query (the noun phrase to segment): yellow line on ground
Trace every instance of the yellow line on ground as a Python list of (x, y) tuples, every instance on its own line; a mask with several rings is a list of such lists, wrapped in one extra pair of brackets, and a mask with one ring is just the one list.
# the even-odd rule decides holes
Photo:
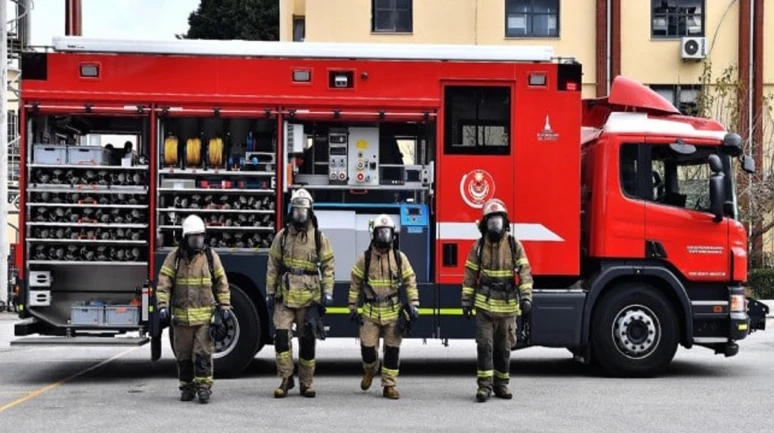
[(52, 389), (53, 389), (69, 381), (109, 363), (139, 348), (140, 347), (132, 347), (116, 355), (86, 369), (80, 371), (64, 379), (33, 391), (29, 392), (29, 394), (0, 407), (0, 413), (27, 401), (37, 397)]

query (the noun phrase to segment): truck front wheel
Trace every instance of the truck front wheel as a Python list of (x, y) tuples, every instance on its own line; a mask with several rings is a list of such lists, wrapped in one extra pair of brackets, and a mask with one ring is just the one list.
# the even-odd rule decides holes
[[(232, 314), (227, 323), (228, 332), (226, 338), (215, 344), (215, 352), (213, 356), (214, 373), (218, 377), (235, 377), (242, 373), (253, 359), (260, 348), (262, 331), (257, 310), (247, 295), (238, 287), (232, 284), (230, 287), (231, 293)], [(170, 344), (174, 354), (174, 344), (173, 327), (169, 327)]]
[(595, 309), (591, 324), (591, 344), (593, 361), (606, 372), (614, 376), (627, 377), (650, 376), (660, 374), (669, 364), (675, 355), (679, 339), (680, 324), (674, 309), (669, 300), (653, 286), (640, 283), (626, 283), (603, 297)]

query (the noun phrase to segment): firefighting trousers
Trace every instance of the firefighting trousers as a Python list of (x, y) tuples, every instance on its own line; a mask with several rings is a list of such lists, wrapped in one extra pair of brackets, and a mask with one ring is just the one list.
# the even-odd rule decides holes
[(209, 334), (209, 326), (206, 324), (193, 326), (173, 325), (173, 342), (177, 361), (178, 375), (181, 390), (185, 389), (200, 388), (211, 389), (213, 382), (213, 364), (212, 355), (214, 351), (214, 345)]
[(477, 365), (478, 387), (492, 389), (494, 380), (494, 385), (507, 385), (509, 381), (510, 359), (511, 348), (516, 342), (516, 316), (492, 317), (484, 310), (476, 309), (476, 321)]
[(306, 327), (306, 308), (289, 308), (281, 304), (277, 304), (274, 311), (273, 322), (276, 330), (275, 341), (276, 362), (278, 375), (283, 378), (288, 378), (292, 376), (294, 368), (292, 353), (292, 323), (296, 324), (299, 342), (299, 380), (302, 386), (311, 387), (315, 368), (315, 355), (316, 341), (313, 334)]
[(360, 327), (361, 351), (363, 367), (365, 373), (375, 376), (379, 368), (378, 355), (379, 336), (383, 337), (384, 363), (383, 361), (381, 380), (382, 386), (396, 386), (399, 369), (399, 349), (402, 341), (402, 337), (396, 330), (397, 320), (381, 325), (364, 317), (363, 323)]

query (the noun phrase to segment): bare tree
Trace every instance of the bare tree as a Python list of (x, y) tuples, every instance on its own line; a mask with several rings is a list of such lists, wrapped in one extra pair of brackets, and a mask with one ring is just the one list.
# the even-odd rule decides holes
[(730, 132), (740, 133), (744, 142), (743, 148), (745, 154), (756, 156), (756, 173), (748, 174), (741, 169), (739, 160), (735, 162), (737, 175), (737, 192), (739, 203), (740, 219), (747, 228), (751, 267), (760, 267), (764, 263), (763, 250), (763, 239), (766, 234), (774, 229), (774, 118), (772, 110), (773, 94), (763, 95), (763, 103), (759, 114), (750, 122), (744, 114), (747, 107), (742, 106), (747, 89), (738, 78), (738, 68), (734, 65), (727, 67), (718, 75), (713, 77), (711, 61), (707, 60), (704, 64), (703, 71), (699, 81), (701, 85), (697, 100), (696, 115), (720, 121)]

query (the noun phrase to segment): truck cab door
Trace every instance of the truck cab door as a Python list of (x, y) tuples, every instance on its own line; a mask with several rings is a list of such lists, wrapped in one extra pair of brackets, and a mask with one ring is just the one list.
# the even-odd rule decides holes
[(709, 179), (711, 175), (707, 161), (709, 155), (717, 152), (718, 148), (694, 143), (695, 152), (691, 153), (684, 149), (676, 151), (669, 146), (677, 140), (665, 138), (647, 138), (648, 149), (643, 166), (651, 171), (651, 176), (646, 180), (650, 187), (647, 191), (645, 237), (645, 254), (646, 258), (667, 260), (690, 281), (728, 281), (730, 276), (729, 219), (724, 217), (720, 222), (716, 222), (710, 210), (710, 200)]

